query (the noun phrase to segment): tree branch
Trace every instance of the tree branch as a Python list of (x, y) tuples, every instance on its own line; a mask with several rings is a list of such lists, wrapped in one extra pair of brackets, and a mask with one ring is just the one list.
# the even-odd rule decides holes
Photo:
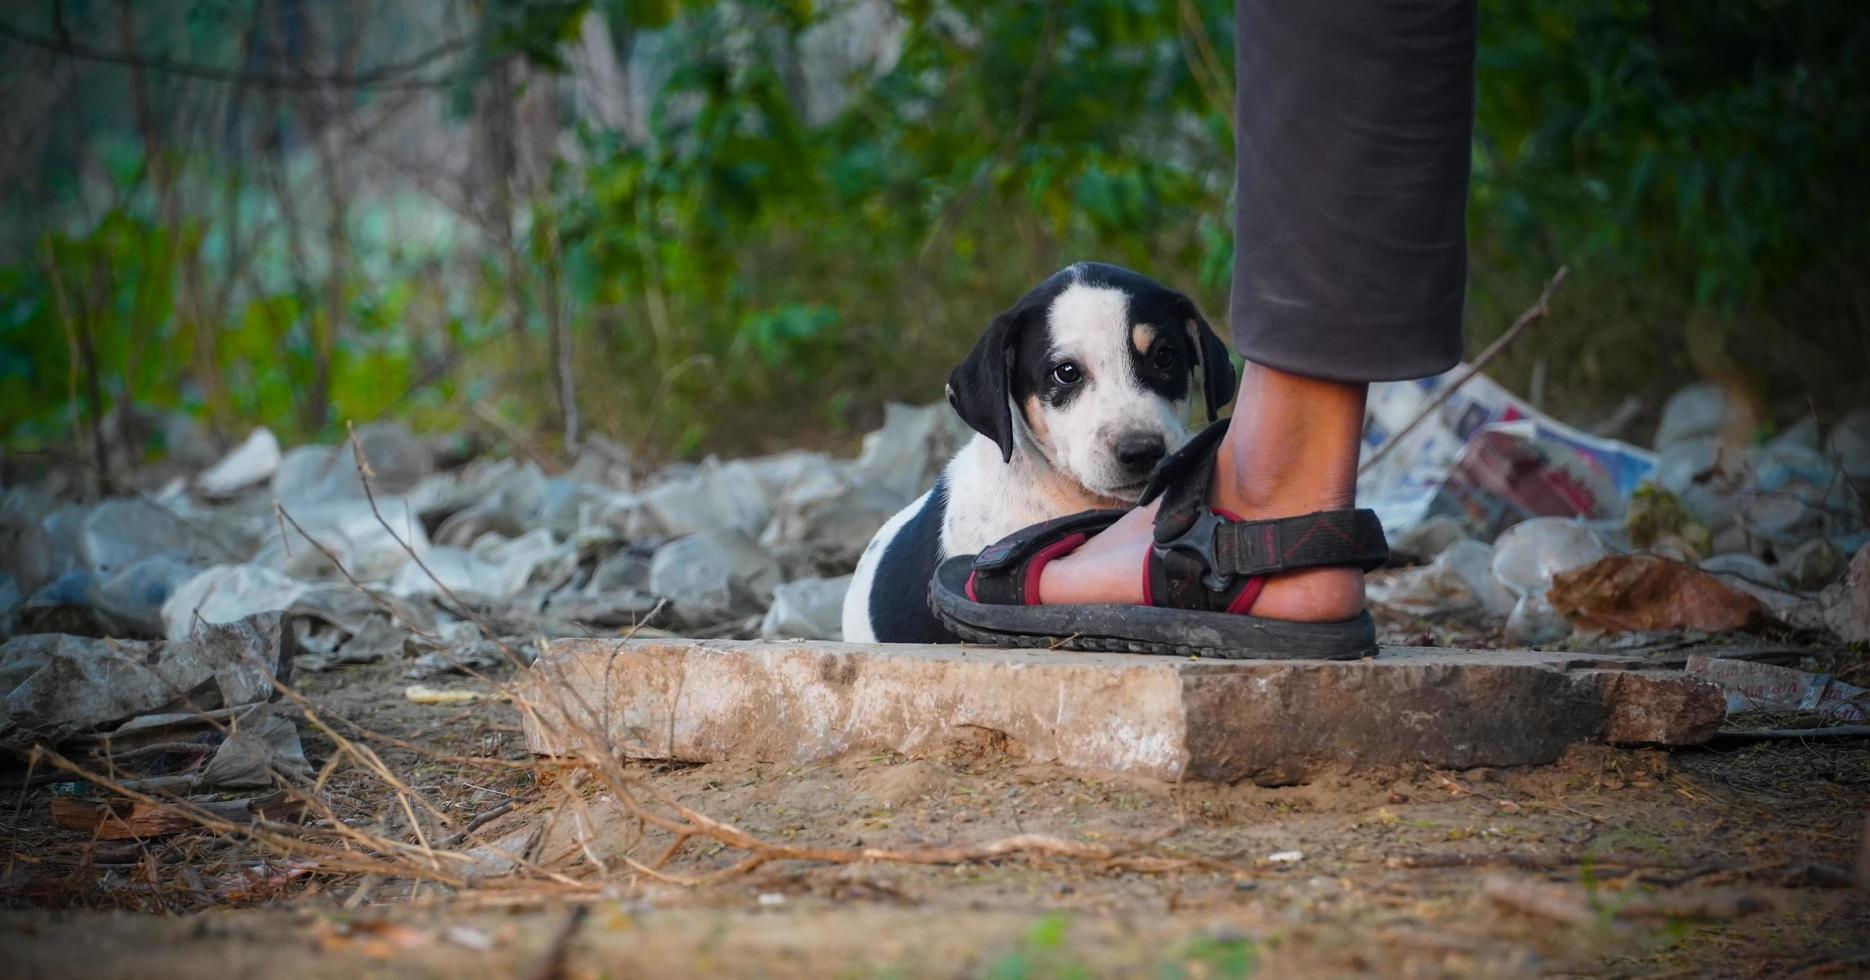
[(300, 68), (288, 73), (253, 72), (99, 47), (79, 41), (66, 33), (47, 35), (0, 22), (0, 38), (88, 61), (134, 67), (199, 80), (241, 84), (259, 88), (284, 89), (350, 88), (355, 89), (433, 88), (455, 82), (458, 73), (429, 78), (411, 78), (407, 76), (445, 58), (468, 49), (475, 42), (472, 36), (456, 37), (409, 58), (359, 72), (316, 73)]

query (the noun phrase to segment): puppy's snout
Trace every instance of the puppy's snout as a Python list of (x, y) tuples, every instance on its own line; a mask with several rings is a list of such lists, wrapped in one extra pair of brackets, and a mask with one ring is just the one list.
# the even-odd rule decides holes
[(1163, 436), (1155, 433), (1130, 433), (1118, 437), (1114, 445), (1114, 454), (1118, 462), (1129, 472), (1141, 475), (1150, 472), (1166, 453), (1166, 446)]

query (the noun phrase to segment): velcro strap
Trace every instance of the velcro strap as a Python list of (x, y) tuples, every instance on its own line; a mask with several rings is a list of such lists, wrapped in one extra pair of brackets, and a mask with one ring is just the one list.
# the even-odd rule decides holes
[(1093, 533), (1106, 527), (1124, 514), (1124, 510), (1109, 509), (1088, 511), (1055, 519), (1024, 528), (981, 550), (974, 559), (973, 566), (978, 572), (996, 573), (1012, 569), (1046, 546), (1069, 534), (1081, 531)]
[(1336, 566), (1355, 566), (1367, 571), (1383, 566), (1388, 558), (1388, 548), (1381, 524), (1373, 510), (1360, 509), (1324, 511), (1301, 516), (1260, 521), (1223, 522), (1214, 529), (1214, 571), (1233, 576), (1269, 575), (1302, 568)]

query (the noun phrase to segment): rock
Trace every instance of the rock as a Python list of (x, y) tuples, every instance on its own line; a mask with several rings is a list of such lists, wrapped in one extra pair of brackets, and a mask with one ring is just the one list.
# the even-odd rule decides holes
[(1679, 746), (1703, 744), (1715, 734), (1726, 716), (1726, 699), (1719, 684), (1670, 672), (1631, 671), (1602, 671), (1596, 675), (1603, 684), (1603, 697), (1611, 707), (1605, 737), (1610, 744)]
[(713, 529), (681, 538), (660, 548), (651, 561), (650, 591), (670, 600), (684, 620), (703, 625), (761, 613), (769, 604), (782, 576), (779, 564), (742, 531), (730, 529)]
[(201, 711), (269, 701), (274, 695), (273, 679), (288, 680), (294, 645), (281, 617), (275, 614), (224, 625), (205, 625), (189, 638), (177, 641), (102, 640), (55, 634), (23, 635), (0, 646), (0, 742), (19, 749), (41, 739), (56, 743), (76, 733), (163, 711)]
[(270, 479), (278, 468), (282, 458), (279, 441), (269, 429), (260, 427), (253, 430), (246, 440), (197, 477), (195, 483), (197, 490), (205, 497), (212, 499), (226, 498)]
[(1830, 541), (1823, 538), (1814, 538), (1795, 548), (1779, 562), (1777, 572), (1783, 583), (1798, 591), (1817, 591), (1838, 580), (1846, 571), (1848, 563), (1842, 551)]
[(213, 624), (231, 623), (262, 613), (285, 611), (313, 587), (292, 579), (272, 569), (250, 564), (212, 566), (176, 589), (162, 607), (164, 633), (172, 642), (189, 638), (198, 622)]
[(851, 583), (851, 575), (832, 579), (808, 578), (782, 584), (775, 589), (773, 599), (760, 628), (760, 636), (771, 639), (791, 638), (833, 640), (841, 638), (841, 613), (843, 601)]
[[(801, 764), (857, 752), (896, 751), (912, 757), (941, 756), (964, 744), (1044, 763), (1165, 780), (1254, 781), (1268, 786), (1300, 783), (1347, 766), (1405, 765), (1459, 768), (1536, 764), (1555, 760), (1570, 744), (1606, 738), (1619, 703), (1638, 694), (1651, 700), (1649, 726), (1630, 721), (1619, 731), (1680, 745), (1696, 734), (1662, 725), (1671, 716), (1697, 722), (1707, 684), (1673, 671), (1644, 672), (1658, 689), (1606, 683), (1597, 671), (1569, 672), (1565, 656), (1509, 652), (1390, 650), (1364, 661), (1226, 661), (1053, 651), (1021, 651), (933, 646), (653, 640), (553, 640), (522, 681), (527, 740), (533, 750), (555, 755), (594, 739), (627, 757), (704, 762), (731, 760)], [(1679, 713), (1661, 712), (1670, 684), (1684, 685)]]
[(1756, 631), (1764, 626), (1767, 619), (1759, 601), (1706, 572), (1660, 558), (1641, 556), (1610, 556), (1584, 568), (1557, 574), (1547, 596), (1554, 609), (1577, 627), (1604, 632), (1662, 630), (1691, 630), (1703, 632)]
[(1870, 545), (1857, 551), (1843, 580), (1825, 589), (1820, 599), (1825, 626), (1847, 643), (1870, 643)]

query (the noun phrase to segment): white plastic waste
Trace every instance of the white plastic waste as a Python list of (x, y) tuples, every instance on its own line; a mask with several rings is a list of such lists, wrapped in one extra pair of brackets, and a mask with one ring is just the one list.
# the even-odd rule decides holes
[(802, 579), (778, 585), (760, 628), (760, 636), (771, 639), (790, 638), (832, 640), (841, 639), (841, 608), (851, 582), (851, 575), (831, 579), (815, 578)]
[(231, 623), (254, 614), (286, 610), (313, 586), (294, 580), (275, 570), (251, 564), (213, 566), (179, 586), (161, 608), (165, 634), (171, 641), (189, 638), (198, 621), (210, 624)]
[(1655, 438), (1655, 445), (1659, 450), (1676, 442), (1693, 438), (1716, 438), (1746, 427), (1745, 418), (1752, 413), (1724, 387), (1712, 382), (1702, 382), (1682, 387), (1665, 403)]
[(760, 613), (767, 607), (782, 578), (781, 566), (746, 534), (736, 529), (720, 528), (684, 537), (659, 548), (651, 562), (650, 591), (671, 601), (686, 622), (719, 622)]
[(1431, 564), (1394, 573), (1386, 580), (1372, 582), (1368, 589), (1371, 601), (1390, 608), (1424, 617), (1481, 613), (1490, 616), (1505, 616), (1513, 609), (1517, 596), (1506, 589), (1492, 573), (1493, 547), (1472, 539), (1460, 539), (1442, 550)]
[(1520, 523), (1501, 534), (1494, 544), (1492, 568), (1496, 580), (1518, 597), (1507, 623), (1507, 639), (1520, 644), (1540, 644), (1554, 642), (1570, 634), (1570, 624), (1551, 607), (1546, 596), (1555, 575), (1594, 563), (1613, 553), (1598, 534), (1579, 522), (1560, 518), (1538, 518)]
[(271, 478), (282, 461), (281, 447), (275, 435), (266, 427), (258, 427), (244, 441), (196, 478), (196, 487), (203, 496), (212, 499), (228, 497)]

